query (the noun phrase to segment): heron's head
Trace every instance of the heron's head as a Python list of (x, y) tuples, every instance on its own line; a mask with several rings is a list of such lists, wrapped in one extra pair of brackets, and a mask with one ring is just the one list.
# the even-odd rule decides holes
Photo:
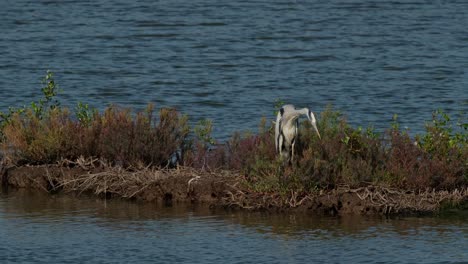
[(310, 121), (312, 126), (316, 132), (319, 138), (321, 139), (321, 137), (319, 131), (317, 127), (315, 115), (309, 110), (308, 113), (308, 118)]

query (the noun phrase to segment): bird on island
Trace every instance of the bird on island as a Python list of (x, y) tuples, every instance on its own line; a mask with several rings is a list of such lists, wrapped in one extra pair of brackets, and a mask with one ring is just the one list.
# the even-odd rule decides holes
[(301, 115), (305, 115), (311, 123), (311, 124), (320, 139), (321, 137), (316, 124), (316, 119), (313, 113), (307, 108), (297, 109), (292, 104), (282, 105), (277, 115), (275, 126), (275, 141), (276, 151), (280, 156), (283, 161), (289, 163), (293, 162), (294, 158), (294, 150), (295, 144), (297, 140), (298, 134), (298, 127), (299, 123), (298, 120)]

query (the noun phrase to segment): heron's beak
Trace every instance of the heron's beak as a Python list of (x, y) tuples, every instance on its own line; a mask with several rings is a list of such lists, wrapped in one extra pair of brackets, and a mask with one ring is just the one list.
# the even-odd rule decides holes
[(316, 123), (312, 123), (312, 125), (316, 132), (319, 138), (320, 140), (321, 138), (321, 137), (318, 129), (316, 125)]

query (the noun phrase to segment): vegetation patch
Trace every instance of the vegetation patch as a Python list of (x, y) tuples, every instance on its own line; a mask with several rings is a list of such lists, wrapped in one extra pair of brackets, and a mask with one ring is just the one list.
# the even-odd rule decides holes
[[(42, 169), (42, 175), (35, 178), (46, 179), (47, 185), (39, 184), (47, 191), (89, 191), (97, 194), (133, 198), (143, 197), (147, 189), (152, 190), (164, 179), (186, 181), (181, 189), (188, 188), (183, 192), (165, 192), (155, 196), (173, 200), (176, 196), (195, 201), (187, 186), (204, 178), (210, 178), (209, 185), (228, 179), (217, 175), (230, 175), (228, 183), (203, 197), (215, 197), (216, 203), (231, 207), (255, 209), (308, 207), (317, 209), (326, 204), (321, 197), (325, 194), (338, 197), (332, 207), (337, 212), (344, 212), (348, 202), (356, 208), (384, 213), (411, 211), (435, 211), (442, 204), (460, 204), (467, 200), (468, 172), (468, 125), (463, 112), (459, 120), (453, 120), (441, 110), (435, 111), (431, 122), (426, 123), (426, 133), (412, 137), (408, 131), (400, 128), (396, 116), (386, 132), (378, 133), (372, 128), (351, 127), (347, 122), (345, 116), (329, 107), (320, 114), (317, 125), (323, 138), (315, 137), (309, 123), (305, 122), (300, 125), (299, 137), (296, 147), (296, 159), (292, 165), (284, 165), (275, 152), (273, 124), (265, 119), (261, 120), (258, 133), (236, 133), (226, 142), (222, 143), (212, 138), (212, 122), (204, 119), (191, 129), (188, 123), (188, 117), (171, 108), (163, 108), (156, 112), (151, 103), (145, 110), (137, 112), (116, 106), (110, 106), (101, 112), (81, 102), (73, 109), (62, 107), (57, 99), (58, 89), (52, 73), (48, 72), (41, 90), (43, 97), (27, 106), (9, 109), (8, 113), (0, 113), (0, 139), (3, 171), (18, 171), (21, 167), (58, 168), (53, 170), (72, 170), (74, 176), (59, 175), (49, 181), (50, 174)], [(3, 176), (3, 183), (20, 186), (21, 181), (10, 176)]]

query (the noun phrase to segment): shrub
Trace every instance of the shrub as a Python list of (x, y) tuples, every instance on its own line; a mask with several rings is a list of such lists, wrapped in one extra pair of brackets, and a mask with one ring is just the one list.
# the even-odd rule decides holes
[(64, 128), (69, 127), (69, 114), (67, 110), (52, 109), (48, 112), (47, 117), (43, 119), (37, 115), (35, 111), (31, 109), (27, 109), (24, 113), (14, 113), (10, 118), (3, 130), (5, 140), (1, 146), (6, 157), (19, 163), (31, 163), (33, 164), (54, 162), (70, 150), (69, 141), (67, 141), (67, 135), (70, 131)]
[[(274, 142), (273, 135), (268, 133), (248, 136), (242, 139), (234, 137), (230, 153), (231, 168), (241, 168), (247, 179), (254, 185), (269, 186), (276, 189), (286, 188), (302, 191), (309, 191), (317, 188), (332, 188), (343, 184), (353, 187), (357, 187), (364, 183), (382, 184), (395, 187), (417, 190), (423, 190), (427, 188), (444, 189), (451, 189), (465, 186), (468, 182), (467, 169), (468, 151), (466, 137), (466, 133), (460, 132), (454, 133), (450, 126), (448, 116), (442, 115), (443, 120), (437, 119), (427, 127), (427, 132), (418, 145), (410, 137), (407, 131), (401, 131), (399, 126), (395, 119), (386, 133), (378, 135), (371, 126), (366, 129), (351, 127), (340, 113), (329, 107), (320, 116), (318, 126), (323, 139), (318, 140), (308, 121), (304, 121), (300, 126), (299, 139), (296, 144), (296, 161), (291, 167), (281, 168), (274, 154), (274, 149), (271, 145), (271, 152), (262, 152), (263, 147)], [(273, 185), (271, 179), (276, 177), (277, 181)], [(462, 123), (461, 127), (465, 129), (466, 125)]]
[(370, 128), (364, 131), (361, 128), (355, 129), (349, 126), (343, 116), (338, 112), (329, 107), (325, 111), (321, 113), (318, 125), (322, 135), (322, 139), (318, 139), (311, 128), (309, 122), (304, 122), (300, 129), (300, 135), (298, 143), (299, 156), (298, 163), (295, 169), (295, 173), (306, 189), (314, 188), (318, 186), (324, 188), (331, 188), (339, 184), (344, 184), (357, 185), (361, 182), (367, 182), (372, 181), (372, 177), (380, 165), (381, 155), (381, 147), (378, 135)]
[(10, 121), (4, 128), (5, 140), (3, 147), (11, 160), (21, 163), (52, 163), (64, 158), (75, 159), (80, 156), (91, 157), (96, 157), (107, 160), (114, 164), (119, 164), (123, 166), (167, 166), (173, 154), (184, 148), (184, 143), (188, 134), (187, 117), (181, 116), (173, 109), (160, 109), (159, 120), (153, 119), (153, 106), (149, 105), (146, 111), (137, 113), (134, 118), (130, 109), (121, 109), (117, 107), (108, 107), (102, 115), (95, 111), (89, 124), (72, 118), (68, 110), (64, 108), (58, 108), (52, 109), (41, 119), (31, 110), (26, 111), (24, 115), (18, 114), (13, 115)]
[(188, 141), (186, 150), (184, 154), (184, 165), (196, 168), (207, 169), (215, 169), (219, 168), (224, 167), (224, 161), (225, 155), (223, 146), (217, 146), (217, 142), (211, 135), (213, 126), (212, 121), (208, 119), (201, 119), (193, 129), (194, 138)]

